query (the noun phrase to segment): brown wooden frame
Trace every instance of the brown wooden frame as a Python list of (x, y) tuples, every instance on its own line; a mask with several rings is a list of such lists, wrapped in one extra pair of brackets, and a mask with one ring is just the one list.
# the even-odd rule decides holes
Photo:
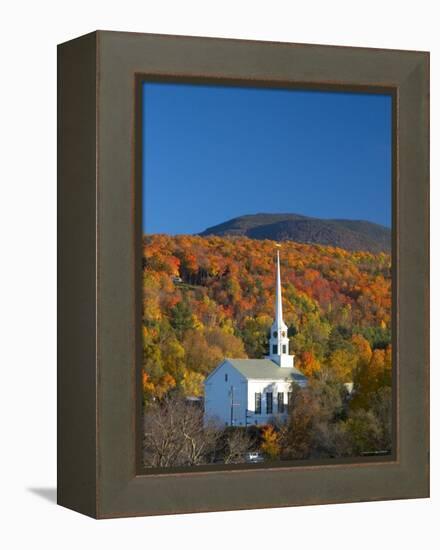
[[(425, 52), (382, 50), (98, 31), (59, 46), (58, 205), (59, 220), (58, 451), (58, 504), (98, 518), (419, 497), (429, 496), (429, 118), (429, 55)], [(139, 370), (140, 261), (141, 215), (139, 160), (140, 137), (135, 115), (139, 112), (139, 84), (143, 78), (165, 80), (280, 87), (294, 87), (392, 93), (394, 109), (393, 284), (394, 393), (396, 437), (395, 454), (388, 459), (264, 465), (260, 467), (208, 467), (187, 471), (141, 471), (139, 456)]]

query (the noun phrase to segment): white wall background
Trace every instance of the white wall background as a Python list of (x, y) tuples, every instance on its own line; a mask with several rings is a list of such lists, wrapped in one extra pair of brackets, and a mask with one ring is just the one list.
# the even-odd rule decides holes
[[(284, 547), (339, 549), (433, 548), (438, 541), (439, 489), (439, 441), (434, 432), (432, 444), (432, 500), (337, 505), (152, 518), (94, 521), (53, 505), (56, 461), (55, 338), (56, 274), (55, 158), (56, 135), (56, 44), (95, 29), (123, 30), (376, 47), (431, 50), (432, 78), (432, 243), (432, 321), (434, 341), (439, 329), (440, 294), (436, 283), (440, 277), (439, 250), (440, 233), (439, 174), (439, 63), (438, 18), (434, 1), (376, 0), (361, 2), (336, 0), (266, 1), (127, 0), (18, 1), (1, 4), (0, 127), (1, 150), (0, 205), (0, 398), (1, 438), (0, 495), (1, 516), (0, 543), (3, 548), (102, 548), (109, 549), (138, 547), (207, 549), (264, 548), (277, 543), (277, 526), (284, 525)], [(439, 391), (439, 348), (432, 348), (432, 394)], [(432, 422), (438, 435), (439, 399), (432, 399)]]

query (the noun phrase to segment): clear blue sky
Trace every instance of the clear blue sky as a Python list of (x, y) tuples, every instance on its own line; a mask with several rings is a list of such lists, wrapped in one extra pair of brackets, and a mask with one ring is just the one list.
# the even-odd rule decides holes
[(238, 216), (262, 212), (295, 213), (326, 218), (364, 219), (391, 226), (391, 97), (387, 95), (246, 88), (144, 82), (143, 89), (143, 227), (146, 233), (191, 234)]

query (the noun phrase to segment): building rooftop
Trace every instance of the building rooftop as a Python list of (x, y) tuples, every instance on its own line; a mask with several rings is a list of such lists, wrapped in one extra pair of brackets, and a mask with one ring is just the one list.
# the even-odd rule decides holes
[(229, 363), (248, 379), (281, 380), (300, 382), (304, 382), (308, 379), (295, 367), (291, 368), (282, 368), (270, 359), (231, 359), (227, 358), (224, 360)]

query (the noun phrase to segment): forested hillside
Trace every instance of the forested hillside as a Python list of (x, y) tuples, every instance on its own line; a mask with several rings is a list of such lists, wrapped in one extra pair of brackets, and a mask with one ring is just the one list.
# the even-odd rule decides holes
[(353, 251), (361, 250), (375, 253), (391, 251), (391, 228), (364, 220), (330, 219), (319, 218), (290, 213), (286, 214), (279, 214), (261, 213), (241, 216), (209, 228), (202, 232), (201, 236), (215, 235), (220, 236), (245, 236), (255, 239), (267, 239), (279, 241), (293, 241), (303, 243), (319, 244), (338, 247)]
[[(261, 357), (268, 352), (268, 332), (273, 319), (275, 276), (274, 272), (275, 242), (241, 237), (151, 235), (144, 237), (143, 304), (143, 337), (144, 359), (143, 386), (146, 400), (153, 396), (162, 396), (173, 387), (187, 395), (202, 395), (204, 377), (225, 357)], [(391, 368), (391, 280), (390, 257), (387, 253), (349, 252), (339, 248), (286, 241), (282, 243), (281, 254), (284, 318), (289, 327), (290, 349), (295, 355), (296, 366), (309, 376), (324, 371), (329, 372), (340, 382), (354, 381), (358, 390), (356, 399), (362, 407), (380, 386), (390, 386)]]

